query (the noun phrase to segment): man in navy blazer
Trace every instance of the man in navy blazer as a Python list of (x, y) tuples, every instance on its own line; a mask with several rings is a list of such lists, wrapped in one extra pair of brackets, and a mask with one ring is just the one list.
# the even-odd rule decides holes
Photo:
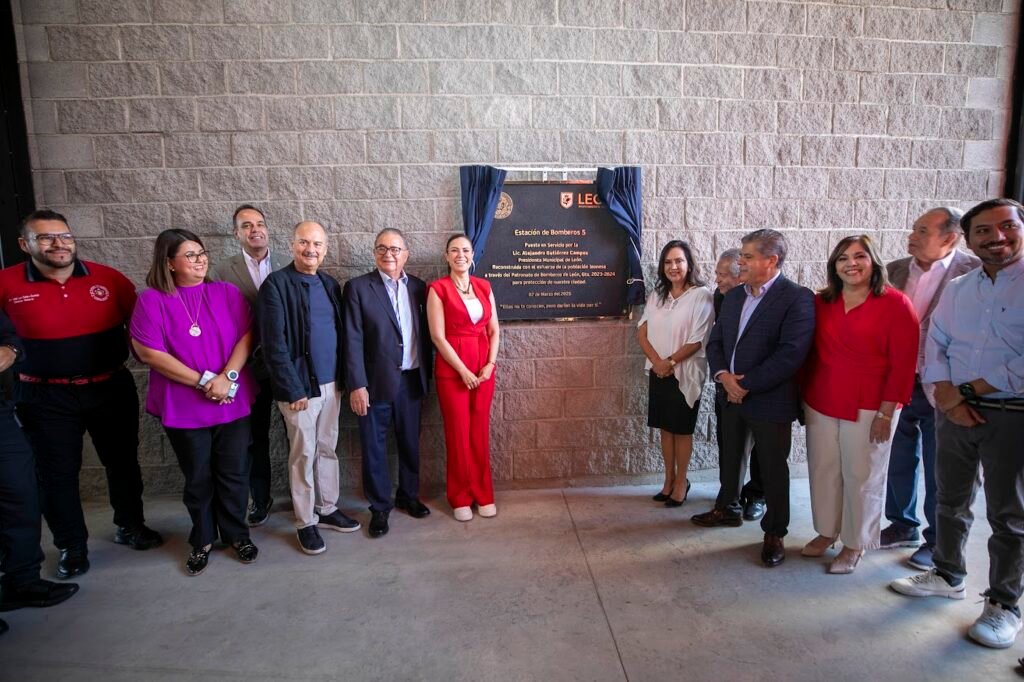
[(815, 314), (813, 293), (780, 274), (788, 250), (784, 236), (775, 230), (760, 229), (742, 237), (740, 276), (743, 286), (734, 288), (725, 295), (720, 316), (713, 328), (706, 351), (713, 377), (724, 389), (720, 396), (723, 441), (720, 453), (720, 491), (713, 510), (693, 517), (693, 522), (703, 526), (741, 526), (743, 521), (740, 499), (745, 457), (752, 441), (758, 452), (767, 509), (761, 523), (765, 536), (760, 559), (769, 567), (780, 565), (785, 559), (783, 540), (789, 524), (789, 472), (787, 460), (790, 453), (792, 422), (798, 418), (801, 408), (796, 376), (813, 342)]
[[(378, 233), (374, 245), (376, 270), (346, 282), (343, 293), (345, 326), (344, 365), (346, 384), (350, 391), (350, 405), (358, 420), (361, 444), (364, 492), (370, 504), (371, 518), (368, 531), (371, 537), (381, 537), (389, 531), (388, 518), (392, 508), (399, 507), (415, 518), (427, 517), (429, 510), (419, 499), (419, 446), (421, 405), (429, 385), (432, 350), (425, 309), (426, 287), (425, 282), (403, 271), (410, 252), (400, 230), (388, 228)], [(398, 450), (399, 481), (393, 504), (391, 494), (391, 480), (386, 451), (387, 432), (393, 424)]]

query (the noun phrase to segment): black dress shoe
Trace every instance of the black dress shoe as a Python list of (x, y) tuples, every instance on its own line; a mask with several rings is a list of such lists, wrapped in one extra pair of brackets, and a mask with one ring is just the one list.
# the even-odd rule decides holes
[(232, 544), (232, 547), (235, 551), (238, 559), (241, 563), (250, 564), (256, 561), (259, 550), (249, 538), (238, 541)]
[(755, 521), (762, 518), (764, 516), (766, 509), (766, 504), (764, 499), (748, 499), (744, 502), (743, 509), (743, 519), (747, 521)]
[(89, 570), (90, 566), (88, 559), (88, 549), (84, 547), (76, 547), (60, 550), (60, 553), (56, 573), (56, 577), (61, 580), (65, 580), (77, 575), (83, 575)]
[(395, 507), (405, 511), (413, 518), (424, 518), (430, 514), (430, 510), (419, 500), (415, 498), (395, 499)]
[(774, 567), (780, 565), (785, 559), (785, 551), (782, 537), (769, 534), (765, 534), (761, 554), (761, 561), (768, 567)]
[(126, 545), (136, 550), (142, 551), (158, 547), (163, 544), (163, 539), (161, 535), (143, 524), (132, 527), (118, 527), (115, 534), (114, 541), (117, 544)]
[(197, 576), (207, 569), (211, 547), (203, 548), (193, 549), (186, 561), (186, 571), (189, 576)]
[(4, 588), (0, 594), (0, 612), (10, 611), (27, 607), (43, 608), (53, 606), (66, 600), (78, 591), (79, 585), (72, 583), (57, 583), (41, 579), (32, 582), (17, 588)]
[(681, 500), (676, 500), (669, 496), (664, 503), (666, 507), (673, 508), (679, 507), (683, 505), (687, 499), (691, 486), (690, 482), (687, 478), (687, 483), (686, 490), (684, 494), (684, 498)]
[(254, 502), (250, 505), (247, 522), (250, 527), (256, 527), (265, 523), (268, 519), (274, 500), (271, 498), (263, 503)]
[(377, 538), (387, 534), (389, 530), (388, 519), (389, 515), (389, 511), (385, 511), (371, 510), (371, 520), (368, 529), (368, 533), (371, 538)]
[(693, 516), (691, 519), (695, 524), (706, 527), (727, 526), (737, 527), (742, 525), (743, 521), (741, 515), (727, 512), (716, 508), (708, 512)]
[(670, 499), (669, 494), (660, 492), (652, 496), (652, 500), (656, 502), (665, 502)]

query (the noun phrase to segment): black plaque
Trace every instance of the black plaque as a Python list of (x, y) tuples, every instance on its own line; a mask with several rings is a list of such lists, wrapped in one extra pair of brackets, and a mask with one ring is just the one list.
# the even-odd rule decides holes
[(478, 260), (475, 274), (488, 279), (492, 286), (500, 320), (613, 317), (626, 315), (628, 237), (598, 198), (594, 183), (581, 182), (539, 183), (514, 182), (505, 184), (483, 255)]

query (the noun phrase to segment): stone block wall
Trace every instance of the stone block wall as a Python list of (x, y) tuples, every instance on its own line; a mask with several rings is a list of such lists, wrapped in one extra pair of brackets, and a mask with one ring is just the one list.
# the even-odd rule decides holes
[[(877, 237), (887, 259), (902, 256), (906, 228), (919, 212), (937, 204), (967, 205), (1001, 192), (1018, 10), (1017, 0), (854, 0), (799, 2), (742, 0), (14, 0), (37, 202), (68, 214), (86, 257), (110, 263), (141, 283), (156, 233), (171, 225), (199, 231), (217, 258), (235, 251), (228, 222), (235, 204), (251, 201), (265, 208), (280, 250), (290, 225), (303, 218), (317, 219), (331, 232), (327, 269), (342, 280), (371, 267), (371, 235), (387, 225), (409, 233), (412, 272), (428, 278), (439, 274), (444, 237), (460, 227), (457, 165), (643, 165), (646, 258), (650, 272), (660, 244), (678, 236), (693, 242), (708, 278), (716, 254), (756, 227), (782, 228), (792, 241), (788, 275), (810, 286), (820, 284), (829, 246), (845, 234), (866, 232)], [(629, 321), (507, 324), (492, 428), (495, 476), (502, 481), (576, 480), (640, 475), (661, 469), (656, 435), (646, 428), (643, 366)], [(174, 456), (151, 417), (143, 423), (143, 462), (152, 490), (178, 488)], [(425, 477), (443, 483), (443, 437), (436, 402), (430, 401), (423, 432)], [(353, 417), (345, 415), (339, 448), (348, 482), (359, 482), (358, 440)], [(694, 468), (716, 466), (711, 417), (705, 413), (696, 436)], [(101, 486), (94, 460), (89, 481)], [(279, 433), (278, 476), (284, 476)]]

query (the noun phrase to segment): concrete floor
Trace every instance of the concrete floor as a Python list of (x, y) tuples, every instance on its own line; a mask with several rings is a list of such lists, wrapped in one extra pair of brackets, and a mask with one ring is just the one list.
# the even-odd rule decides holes
[[(886, 589), (887, 581), (907, 574), (905, 550), (871, 552), (852, 576), (827, 576), (822, 560), (801, 559), (798, 548), (812, 536), (806, 480), (793, 480), (793, 523), (787, 562), (776, 569), (763, 569), (758, 560), (761, 533), (756, 523), (737, 528), (699, 529), (689, 522), (690, 515), (708, 509), (718, 485), (697, 482), (683, 509), (667, 509), (650, 501), (651, 486), (500, 492), (498, 518), (455, 523), (443, 500), (428, 500), (435, 512), (423, 521), (395, 513), (390, 535), (381, 540), (324, 532), (329, 551), (311, 558), (298, 552), (288, 512), (277, 513), (252, 536), (262, 551), (257, 564), (243, 567), (226, 551), (215, 551), (205, 575), (190, 579), (183, 571), (189, 520), (177, 500), (159, 497), (148, 502), (149, 523), (170, 539), (162, 549), (138, 554), (110, 542), (109, 511), (99, 503), (89, 505), (92, 568), (74, 599), (53, 609), (31, 609), (5, 614), (12, 630), (0, 639), (0, 680), (183, 680), (201, 678), (264, 680), (707, 680), (735, 682), (747, 680), (934, 680), (1013, 679), (1024, 641), (1003, 652), (972, 645), (964, 633), (982, 609), (978, 595), (986, 586), (988, 528), (981, 505), (969, 549), (968, 600), (908, 599)], [(53, 574), (55, 558), (51, 548), (43, 574)], [(352, 498), (346, 510), (363, 507)]]

